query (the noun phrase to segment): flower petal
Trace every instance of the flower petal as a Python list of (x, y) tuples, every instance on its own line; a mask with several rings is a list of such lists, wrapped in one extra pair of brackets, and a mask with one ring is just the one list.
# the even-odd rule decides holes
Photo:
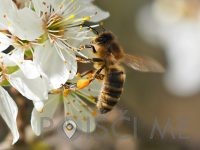
[(94, 131), (96, 127), (95, 120), (93, 115), (89, 110), (88, 108), (79, 97), (74, 94), (67, 95), (69, 96), (64, 97), (64, 109), (65, 107), (66, 120), (73, 120), (81, 131), (86, 132), (92, 132)]
[(11, 85), (19, 91), (22, 95), (31, 100), (38, 101), (44, 100), (48, 98), (48, 88), (49, 90), (48, 84), (45, 78), (43, 77), (44, 78), (39, 77), (34, 79), (27, 79), (23, 73), (23, 72), (19, 70), (19, 71), (16, 72), (12, 74), (8, 75), (8, 79)]
[(47, 77), (51, 85), (50, 85), (52, 89), (54, 89), (58, 88), (63, 84), (69, 79), (69, 73), (68, 66), (64, 59), (60, 57), (60, 56), (55, 48), (51, 43), (47, 42), (46, 42), (44, 46), (39, 46), (35, 48), (34, 56), (33, 60), (38, 67)]
[(102, 82), (98, 80), (95, 80), (85, 88), (80, 91), (84, 93), (87, 95), (95, 97), (99, 97), (98, 96), (102, 87)]
[(16, 143), (19, 138), (19, 135), (17, 125), (16, 119), (17, 117), (18, 110), (17, 106), (6, 90), (4, 90), (1, 86), (0, 88), (0, 114), (3, 118), (10, 129), (12, 133), (13, 137), (13, 144)]
[(16, 66), (16, 62), (15, 64), (10, 57), (11, 56), (2, 52), (0, 52), (0, 61), (4, 63), (4, 65), (8, 67), (11, 66)]
[(11, 44), (11, 42), (9, 38), (2, 33), (0, 33), (0, 51), (6, 50)]
[(79, 47), (79, 46), (84, 44), (82, 43), (86, 40), (89, 40), (85, 42), (87, 42), (87, 43), (92, 40), (92, 37), (96, 36), (86, 27), (85, 29), (84, 27), (81, 29), (77, 27), (72, 27), (74, 28), (70, 28), (66, 31), (68, 32), (65, 32), (65, 36), (68, 40), (66, 41), (70, 44), (68, 45), (73, 45), (75, 47)]
[(34, 7), (34, 11), (35, 9), (36, 13), (40, 15), (40, 14), (42, 11), (44, 15), (45, 12), (49, 12), (50, 10), (50, 5), (51, 7), (55, 5), (51, 5), (54, 3), (51, 1), (55, 1), (53, 0), (32, 0), (33, 5)]
[(78, 17), (88, 16), (92, 16), (91, 17), (90, 21), (93, 22), (98, 22), (107, 18), (110, 16), (109, 12), (106, 12), (102, 10), (96, 6), (91, 3), (87, 2), (88, 1), (84, 2), (82, 1), (80, 5), (80, 10), (78, 14)]
[(45, 122), (41, 122), (45, 120), (42, 119), (52, 119), (55, 112), (58, 106), (59, 102), (60, 95), (55, 95), (51, 94), (53, 95), (49, 95), (49, 98), (44, 105), (44, 108), (42, 112), (39, 112), (35, 109), (33, 109), (31, 119), (31, 125), (34, 132), (38, 137), (41, 134), (42, 130), (43, 127)]
[(24, 51), (20, 49), (17, 49), (13, 51), (12, 55), (10, 55), (10, 60), (14, 62), (17, 66), (18, 65), (21, 70), (27, 78), (32, 79), (36, 78), (40, 76), (40, 73), (34, 62), (30, 60), (24, 60)]
[(77, 72), (77, 68), (78, 68), (77, 64), (76, 57), (73, 51), (69, 49), (66, 49), (66, 50), (62, 52), (61, 49), (57, 49), (57, 51), (60, 57), (64, 59), (65, 63), (66, 66), (68, 71), (69, 71), (69, 75), (68, 80), (69, 80), (73, 79)]
[(28, 79), (32, 79), (36, 78), (40, 76), (40, 74), (33, 61), (29, 60), (25, 60), (18, 64), (18, 66), (19, 66), (21, 70)]
[(9, 20), (9, 18), (10, 14), (15, 13), (17, 9), (15, 5), (12, 1), (13, 0), (3, 0), (2, 2), (1, 0), (0, 11), (0, 20), (1, 28), (8, 29), (9, 25), (10, 25)]
[(44, 108), (44, 102), (42, 101), (33, 101), (34, 107), (38, 112), (42, 112)]
[(35, 12), (30, 9), (26, 7), (24, 8), (19, 10), (15, 13), (12, 13), (12, 15), (10, 15), (10, 20), (11, 26), (15, 27), (10, 32), (15, 35), (19, 38), (23, 40), (25, 40), (32, 41), (36, 39), (44, 33), (43, 27), (43, 23), (41, 19), (37, 16)]

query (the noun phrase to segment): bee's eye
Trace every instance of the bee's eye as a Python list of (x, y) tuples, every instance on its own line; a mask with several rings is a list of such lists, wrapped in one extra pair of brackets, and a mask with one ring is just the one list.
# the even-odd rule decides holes
[(102, 37), (99, 37), (97, 40), (98, 43), (106, 43), (107, 41), (107, 39)]

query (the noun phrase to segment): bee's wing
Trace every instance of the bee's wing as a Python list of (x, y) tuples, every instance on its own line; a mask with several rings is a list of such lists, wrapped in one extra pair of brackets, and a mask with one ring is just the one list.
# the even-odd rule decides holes
[(79, 129), (84, 132), (90, 132), (94, 131), (96, 126), (95, 122), (94, 115), (93, 111), (85, 104), (81, 98), (74, 93), (72, 93), (65, 97), (64, 98), (64, 103), (65, 115), (67, 120), (73, 120), (76, 124)]
[(124, 63), (128, 66), (135, 70), (143, 72), (164, 72), (164, 69), (162, 65), (152, 58), (148, 57), (144, 56), (146, 57), (142, 57), (126, 54), (125, 55), (122, 61)]

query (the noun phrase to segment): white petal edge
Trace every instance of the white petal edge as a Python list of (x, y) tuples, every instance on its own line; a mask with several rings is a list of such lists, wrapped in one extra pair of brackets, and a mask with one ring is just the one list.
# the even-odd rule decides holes
[(6, 123), (10, 129), (12, 133), (13, 137), (13, 141), (12, 144), (16, 143), (17, 142), (19, 138), (19, 134), (17, 126), (17, 120), (16, 122), (17, 117), (18, 109), (16, 104), (13, 99), (12, 99), (8, 93), (4, 88), (0, 87), (0, 113)]
[(39, 112), (35, 109), (33, 109), (31, 119), (31, 125), (32, 129), (37, 136), (39, 136), (41, 134), (43, 125), (42, 122), (43, 120), (41, 119), (52, 119), (55, 112), (59, 104), (59, 102), (60, 94), (55, 94), (57, 95), (49, 95), (49, 99), (45, 101), (44, 107), (42, 112)]
[(44, 108), (44, 102), (42, 101), (33, 101), (34, 107), (38, 112), (42, 112)]
[(26, 78), (21, 70), (18, 71), (12, 74), (8, 75), (8, 79), (11, 85), (16, 89), (24, 96), (29, 99), (35, 101), (40, 101), (48, 98), (48, 88), (49, 90), (48, 84), (45, 78), (43, 77), (44, 78), (39, 77), (34, 79), (28, 79)]
[(98, 22), (108, 18), (110, 15), (110, 13), (102, 10), (98, 7), (94, 5), (91, 3), (85, 3), (87, 4), (82, 4), (80, 9), (82, 9), (79, 12), (78, 17), (91, 16), (91, 17), (90, 21), (93, 22)]
[(6, 50), (11, 44), (11, 42), (9, 38), (5, 35), (2, 33), (0, 33), (0, 51)]

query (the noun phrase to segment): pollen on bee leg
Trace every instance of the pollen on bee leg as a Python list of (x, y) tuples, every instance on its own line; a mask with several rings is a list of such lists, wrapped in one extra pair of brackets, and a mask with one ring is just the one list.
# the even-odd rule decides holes
[(82, 89), (86, 87), (90, 84), (91, 80), (92, 79), (81, 79), (77, 81), (77, 87), (78, 89)]

